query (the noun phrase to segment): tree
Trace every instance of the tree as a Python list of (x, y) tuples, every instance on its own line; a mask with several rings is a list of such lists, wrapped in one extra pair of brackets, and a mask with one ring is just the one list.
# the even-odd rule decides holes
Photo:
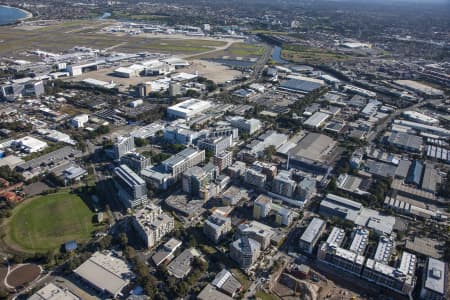
[(132, 261), (136, 258), (137, 254), (135, 249), (134, 248), (130, 246), (126, 246), (124, 250), (124, 254), (127, 259), (131, 261)]
[(137, 147), (142, 147), (148, 145), (148, 143), (149, 143), (147, 139), (141, 138), (135, 138), (134, 140), (136, 148)]
[(186, 92), (186, 97), (190, 97), (195, 98), (200, 97), (200, 93), (195, 90), (191, 89), (188, 89)]
[(108, 235), (107, 235), (101, 239), (98, 243), (100, 250), (104, 250), (110, 248), (112, 243), (112, 236)]
[(118, 242), (120, 246), (121, 246), (124, 250), (127, 245), (128, 243), (128, 238), (126, 234), (122, 232), (122, 233), (119, 234), (118, 238)]
[(9, 292), (3, 287), (1, 287), (0, 290), (0, 299), (8, 299), (9, 295)]
[(267, 147), (264, 150), (264, 155), (266, 159), (270, 161), (271, 159), (272, 161), (272, 156), (276, 154), (276, 147), (273, 145), (271, 145)]
[(95, 132), (99, 135), (101, 135), (106, 134), (110, 132), (110, 128), (108, 126), (102, 125), (98, 127)]
[(217, 84), (215, 83), (211, 80), (207, 80), (205, 84), (206, 84), (206, 89), (207, 87), (208, 92), (212, 92), (216, 90), (217, 88)]

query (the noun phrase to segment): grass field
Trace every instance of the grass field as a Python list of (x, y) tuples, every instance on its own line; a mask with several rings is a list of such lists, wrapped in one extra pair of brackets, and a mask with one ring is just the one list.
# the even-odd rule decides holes
[(264, 48), (261, 46), (242, 43), (235, 43), (229, 47), (226, 51), (227, 51), (232, 55), (237, 56), (241, 56), (245, 57), (250, 56), (261, 56), (264, 52)]
[(344, 61), (352, 58), (352, 57), (318, 48), (307, 47), (299, 46), (288, 46), (282, 48), (282, 58), (293, 62), (309, 64), (321, 64), (333, 61)]
[(0, 26), (0, 56), (8, 57), (12, 56), (25, 58), (31, 61), (33, 57), (26, 57), (25, 51), (38, 49), (53, 52), (59, 52), (67, 50), (75, 46), (84, 46), (103, 49), (115, 46), (115, 51), (134, 52), (149, 51), (173, 53), (185, 53), (192, 54), (204, 52), (211, 50), (217, 47), (225, 45), (225, 41), (217, 41), (202, 39), (188, 39), (140, 36), (131, 36), (124, 34), (113, 34), (100, 32), (101, 29), (113, 23), (110, 21), (97, 21), (87, 20), (83, 22), (77, 21), (70, 21), (58, 24), (39, 27), (22, 27)]
[(275, 295), (269, 294), (266, 293), (262, 291), (257, 291), (259, 292), (256, 292), (255, 296), (260, 299), (265, 300), (279, 300), (280, 298)]
[(92, 221), (94, 214), (79, 196), (65, 192), (59, 192), (57, 193), (38, 197), (15, 208), (7, 226), (7, 242), (12, 243), (25, 251), (32, 252), (42, 252), (53, 249), (57, 249), (64, 243), (70, 240), (84, 241), (90, 238), (90, 235), (94, 228)]

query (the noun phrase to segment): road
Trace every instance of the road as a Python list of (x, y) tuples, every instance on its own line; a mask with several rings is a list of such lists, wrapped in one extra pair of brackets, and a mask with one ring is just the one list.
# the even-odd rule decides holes
[(382, 124), (377, 125), (376, 129), (369, 134), (367, 138), (367, 143), (372, 144), (375, 138), (389, 126), (394, 119), (404, 112), (410, 110), (420, 107), (427, 104), (431, 102), (433, 100), (426, 100), (405, 108), (395, 110), (395, 112), (389, 115), (387, 119), (383, 120)]
[(188, 54), (181, 56), (181, 58), (188, 59), (193, 57), (197, 57), (202, 55), (209, 54), (216, 52), (225, 50), (235, 43), (239, 41), (237, 40), (227, 40), (227, 43), (223, 46), (215, 47), (215, 49), (209, 50), (204, 52), (193, 54)]
[(241, 82), (231, 85), (227, 86), (222, 89), (219, 89), (208, 94), (208, 98), (214, 96), (223, 92), (223, 90), (227, 91), (231, 91), (238, 88), (245, 86), (254, 82), (260, 77), (264, 68), (272, 54), (273, 48), (271, 45), (267, 44), (263, 44), (263, 45), (265, 49), (264, 54), (259, 58), (254, 67), (254, 70), (250, 78), (243, 82)]

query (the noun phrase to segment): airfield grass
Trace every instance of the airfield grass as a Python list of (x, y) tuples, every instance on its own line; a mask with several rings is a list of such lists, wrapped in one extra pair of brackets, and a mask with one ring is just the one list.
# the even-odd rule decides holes
[(93, 219), (94, 214), (78, 195), (64, 191), (35, 198), (15, 208), (7, 225), (7, 239), (16, 246), (27, 252), (42, 252), (59, 248), (64, 243), (70, 240), (76, 240), (80, 242), (88, 240), (94, 228)]
[[(25, 50), (26, 51), (38, 49), (53, 52), (58, 52), (65, 51), (75, 46), (84, 46), (103, 49), (115, 46), (116, 51), (132, 52), (153, 51), (157, 51), (177, 54), (182, 53), (194, 54), (211, 50), (215, 47), (225, 45), (225, 42), (199, 39), (184, 39), (138, 36), (123, 35), (100, 32), (101, 28), (111, 25), (111, 21), (86, 21), (82, 23), (78, 21), (68, 21), (63, 23), (37, 27), (28, 27), (0, 26), (0, 56), (8, 57), (13, 56), (18, 57), (21, 53), (25, 59)], [(32, 59), (32, 57), (27, 57), (26, 59)]]
[(261, 46), (242, 43), (233, 43), (227, 50), (231, 55), (238, 56), (246, 57), (253, 56), (261, 56), (264, 52), (264, 48)]

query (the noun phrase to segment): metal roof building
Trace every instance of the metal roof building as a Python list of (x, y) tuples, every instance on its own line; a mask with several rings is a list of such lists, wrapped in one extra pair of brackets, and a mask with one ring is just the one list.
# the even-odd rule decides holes
[(318, 82), (312, 81), (294, 79), (290, 79), (290, 80), (283, 81), (280, 85), (280, 89), (293, 92), (304, 93), (309, 93), (314, 91), (322, 86), (322, 84)]
[(74, 273), (99, 291), (104, 292), (115, 297), (119, 295), (123, 288), (129, 284), (130, 280), (134, 278), (134, 275), (126, 262), (114, 256), (110, 253), (104, 254), (100, 252), (96, 252), (87, 260), (77, 268), (74, 271)]
[(420, 161), (416, 160), (414, 160), (409, 169), (408, 174), (405, 180), (405, 183), (412, 184), (417, 185), (415, 186), (420, 186), (422, 176), (424, 168), (424, 166)]
[(322, 112), (316, 112), (304, 122), (304, 125), (308, 127), (317, 128), (321, 127), (324, 123), (325, 121), (331, 117), (330, 114)]
[(311, 254), (315, 245), (317, 241), (320, 237), (326, 225), (325, 221), (319, 218), (313, 218), (312, 220), (300, 238), (299, 245), (301, 249), (309, 254)]

